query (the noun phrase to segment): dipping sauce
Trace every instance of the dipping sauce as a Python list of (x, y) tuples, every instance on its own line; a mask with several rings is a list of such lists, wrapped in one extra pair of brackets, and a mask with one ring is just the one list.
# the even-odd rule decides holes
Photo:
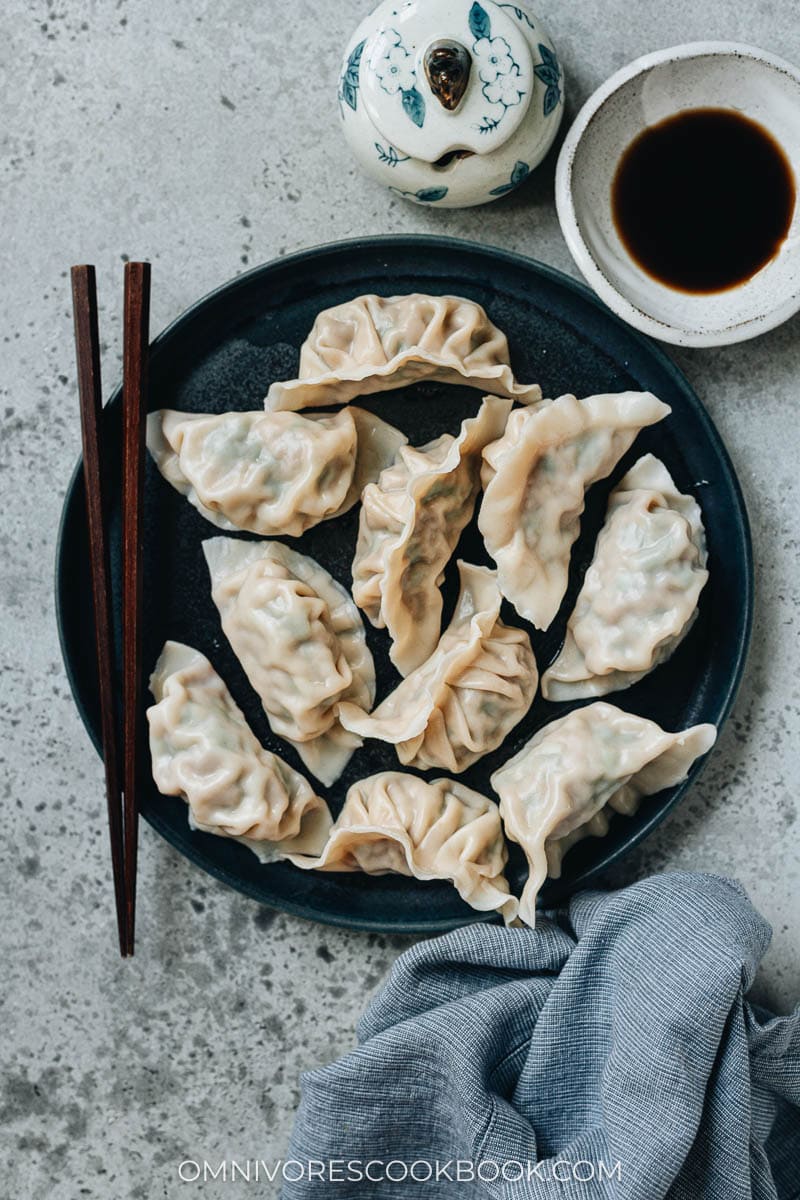
[(733, 110), (712, 108), (688, 109), (644, 130), (625, 151), (612, 183), (612, 211), (617, 231), (629, 254), (641, 268), (660, 282), (681, 291), (703, 294), (718, 292), (746, 282), (776, 255), (789, 230), (795, 205), (795, 180), (783, 149), (763, 126)]

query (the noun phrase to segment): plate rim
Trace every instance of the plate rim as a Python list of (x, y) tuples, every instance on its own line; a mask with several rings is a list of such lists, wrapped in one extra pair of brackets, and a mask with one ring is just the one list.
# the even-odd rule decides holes
[[(683, 371), (675, 364), (660, 344), (629, 324), (605, 304), (587, 284), (544, 262), (519, 252), (464, 239), (436, 234), (404, 233), (340, 239), (304, 248), (259, 264), (211, 289), (176, 316), (150, 343), (151, 360), (163, 353), (174, 336), (201, 310), (224, 295), (229, 298), (256, 278), (284, 266), (291, 268), (329, 253), (389, 247), (431, 245), (446, 252), (465, 251), (531, 271), (558, 287), (574, 292), (636, 344), (693, 400), (694, 409), (725, 470), (726, 480), (737, 500), (736, 521), (741, 538), (746, 586), (743, 598), (743, 625), (716, 727), (718, 734), (728, 719), (742, 681), (752, 636), (755, 593), (753, 546), (746, 500), (729, 452), (708, 411)], [(409, 923), (336, 913), (322, 918), (318, 910), (287, 897), (278, 904), (267, 901), (249, 882), (208, 859), (189, 842), (178, 844), (169, 825), (152, 812), (142, 811), (143, 818), (171, 847), (214, 878), (269, 909), (318, 923), (360, 932), (429, 936), (480, 922), (497, 922), (496, 914), (475, 912), (458, 919), (435, 919), (427, 923)], [(54, 566), (55, 613), (60, 652), (72, 698), (91, 744), (102, 758), (102, 744), (78, 689), (67, 642), (64, 598), (66, 533), (83, 471), (83, 455), (81, 450), (64, 491), (55, 547)], [(558, 880), (551, 881), (545, 910), (560, 906), (573, 891), (586, 888), (650, 836), (680, 802), (706, 766), (714, 746), (674, 790), (674, 795), (645, 821), (625, 844), (585, 869), (574, 884), (560, 886)], [(113, 389), (104, 408), (121, 403), (121, 380)]]

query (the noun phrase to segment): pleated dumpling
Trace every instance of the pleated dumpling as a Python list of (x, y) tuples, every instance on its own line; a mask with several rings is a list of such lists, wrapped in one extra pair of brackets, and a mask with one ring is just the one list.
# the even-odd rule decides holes
[(253, 542), (219, 536), (202, 543), (211, 576), (212, 596), (219, 611), (224, 632), (263, 705), (272, 730), (294, 746), (306, 767), (327, 786), (340, 777), (360, 739), (342, 728), (337, 717), (337, 704), (344, 699), (369, 710), (375, 698), (375, 671), (360, 615), (347, 591), (313, 560), (276, 541)]
[(148, 416), (147, 445), (160, 472), (203, 516), (221, 529), (246, 531), (265, 536), (299, 536), (319, 522), (343, 514), (358, 500), (365, 485), (378, 477), (407, 439), (402, 433), (369, 412), (355, 407), (333, 414), (267, 413), (260, 411), (193, 414), (162, 410)]
[(400, 763), (421, 768), (438, 768), (457, 774), (498, 746), (529, 709), (539, 683), (536, 664), (528, 635), (520, 629), (507, 626), (498, 618), (502, 600), (494, 570), (459, 562), (461, 590), (453, 618), (430, 658), (406, 678), (371, 714), (351, 702), (339, 705), (339, 719), (345, 728), (364, 737), (371, 737), (395, 744)]
[(708, 578), (706, 544), (700, 508), (692, 496), (680, 494), (664, 464), (650, 454), (640, 459), (611, 493), (605, 523), (568, 625), (563, 649), (541, 680), (545, 698), (560, 701), (600, 695), (631, 686), (669, 657), (696, 620), (698, 600)]
[(148, 709), (153, 777), (161, 794), (180, 796), (189, 804), (191, 826), (203, 831), (244, 841), (262, 857), (270, 857), (270, 845), (279, 844), (286, 851), (312, 855), (322, 853), (332, 823), (330, 812), (305, 779), (278, 756), (264, 749), (255, 737), (219, 675), (202, 653), (183, 644), (167, 641), (149, 683), (156, 703)]
[(548, 839), (545, 843), (545, 848), (547, 863), (547, 876), (554, 879), (560, 878), (564, 856), (577, 843), (589, 837), (603, 837), (609, 832), (611, 820), (615, 813), (627, 816), (634, 816), (639, 809), (643, 796), (631, 789), (623, 789), (610, 798), (608, 803), (586, 822), (561, 837)]
[(557, 614), (567, 588), (571, 549), (578, 535), (587, 487), (609, 474), (643, 428), (662, 419), (672, 410), (650, 393), (624, 392), (598, 395), (579, 400), (568, 394), (538, 409), (518, 409), (510, 415), (503, 437), (485, 447), (482, 480), (485, 491), (478, 522), (488, 551), (497, 564), (500, 587), (520, 615), (541, 629), (547, 629)]
[(355, 397), (397, 388), (422, 380), (471, 385), (484, 391), (529, 403), (542, 398), (539, 386), (517, 384), (511, 369), (507, 339), (477, 303), (460, 297), (412, 294), (387, 298), (369, 294), (320, 312), (300, 353), (299, 379), (272, 384), (265, 402), (267, 410), (293, 410), (348, 402)]
[(361, 871), (371, 875), (396, 873), (422, 880), (450, 880), (464, 901), (479, 912), (498, 911), (508, 923), (517, 916), (517, 899), (510, 894), (504, 871), (507, 860), (507, 849), (497, 806), (484, 796), (451, 779), (440, 779), (430, 782), (402, 772), (382, 772), (352, 785), (320, 857), (299, 856), (292, 852), (286, 856), (301, 868), (335, 872)]
[(392, 639), (390, 658), (403, 676), (423, 663), (435, 649), (441, 630), (442, 597), (439, 591), (446, 567), (462, 532), (472, 517), (480, 484), (481, 453), (484, 446), (501, 435), (513, 403), (507, 399), (486, 396), (476, 417), (464, 420), (458, 437), (446, 434), (420, 448), (402, 447), (394, 464), (383, 471), (377, 483), (369, 484), (363, 493), (358, 539), (353, 566), (353, 598), (375, 627), (388, 629)]
[(676, 733), (665, 732), (654, 722), (623, 711), (601, 700), (575, 710), (541, 729), (513, 758), (491, 776), (491, 783), (500, 798), (500, 811), (507, 837), (521, 845), (529, 864), (529, 874), (520, 902), (520, 918), (532, 926), (535, 922), (536, 898), (548, 872), (548, 846), (551, 860), (560, 870), (560, 858), (574, 841), (578, 830), (594, 822), (585, 832), (599, 834), (604, 822), (597, 817), (605, 808), (633, 812), (640, 797), (654, 794), (685, 779), (694, 761), (714, 746), (716, 727), (707, 723)]

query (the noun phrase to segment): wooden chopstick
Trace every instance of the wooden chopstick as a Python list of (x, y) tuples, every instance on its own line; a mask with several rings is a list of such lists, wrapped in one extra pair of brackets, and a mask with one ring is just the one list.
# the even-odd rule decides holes
[(93, 601), (94, 605), (102, 738), (111, 854), (120, 952), (124, 957), (128, 952), (124, 871), (122, 796), (120, 787), (117, 745), (117, 709), (113, 670), (112, 616), (108, 541), (106, 523), (106, 492), (108, 464), (103, 460), (101, 431), (102, 403), (95, 269), (89, 265), (73, 266), (71, 273), (77, 367)]
[(142, 640), (141, 622), (142, 578), (143, 504), (149, 327), (150, 263), (128, 262), (125, 268), (123, 343), (123, 478), (122, 501), (123, 527), (123, 593), (122, 597), (123, 631), (124, 874), (126, 905), (126, 950), (129, 955), (134, 952), (138, 824), (139, 773), (141, 758), (140, 735), (141, 728), (140, 709)]

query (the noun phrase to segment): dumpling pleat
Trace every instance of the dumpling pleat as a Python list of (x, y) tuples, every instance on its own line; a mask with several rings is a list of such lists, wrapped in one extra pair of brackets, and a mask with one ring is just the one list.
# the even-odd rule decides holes
[(377, 628), (387, 628), (392, 639), (390, 658), (402, 675), (407, 675), (427, 659), (436, 647), (441, 631), (442, 596), (439, 590), (447, 565), (460, 536), (472, 516), (480, 484), (480, 456), (484, 446), (503, 432), (511, 407), (511, 400), (486, 396), (476, 417), (465, 420), (457, 437), (445, 434), (422, 448), (401, 447), (396, 463), (364, 490), (353, 570), (353, 598)]
[(300, 349), (299, 379), (273, 383), (264, 404), (269, 411), (292, 410), (348, 402), (358, 396), (398, 388), (423, 380), (470, 385), (496, 395), (534, 404), (542, 398), (539, 386), (518, 384), (512, 372), (506, 336), (490, 321), (480, 304), (460, 297), (412, 294), (387, 298), (369, 294), (320, 312), (306, 341)]
[(398, 772), (384, 772), (354, 784), (320, 854), (315, 856), (291, 852), (285, 856), (301, 869), (335, 872), (361, 871), (373, 875), (396, 873), (424, 880), (450, 880), (466, 902), (479, 911), (501, 913), (508, 924), (517, 917), (518, 902), (510, 893), (504, 873), (507, 857), (498, 810), (492, 801), (455, 781), (442, 778), (429, 783), (415, 776)]
[(699, 504), (692, 497), (679, 493), (665, 466), (650, 454), (640, 459), (611, 493), (606, 520), (568, 625), (563, 649), (541, 679), (544, 698), (563, 701), (601, 695), (631, 686), (668, 658), (693, 627), (699, 598), (708, 579), (706, 544)]
[(176, 642), (166, 642), (149, 683), (156, 703), (147, 710), (154, 781), (164, 795), (181, 795), (190, 807), (190, 824), (203, 831), (240, 840), (267, 853), (278, 842), (289, 852), (315, 855), (322, 850), (332, 823), (330, 812), (305, 779), (278, 756), (271, 753), (259, 744), (225, 685), (208, 660), (197, 650)]
[(555, 618), (567, 588), (571, 549), (578, 535), (587, 487), (608, 475), (630, 447), (641, 429), (666, 417), (671, 409), (650, 393), (626, 392), (592, 396), (581, 400), (569, 394), (535, 409), (518, 409), (511, 413), (503, 436), (484, 449), (482, 479), (484, 491), (478, 522), (487, 550), (496, 563), (501, 590), (520, 615), (540, 629), (547, 629)]
[(223, 629), (262, 704), (273, 731), (294, 746), (305, 765), (327, 786), (337, 781), (361, 739), (341, 726), (337, 713), (338, 702), (346, 700), (370, 708), (375, 698), (375, 671), (360, 615), (349, 594), (314, 560), (276, 541), (258, 543), (217, 537), (203, 543), (212, 583), (212, 596), (221, 616)]
[(633, 814), (641, 798), (683, 781), (695, 760), (714, 746), (716, 727), (705, 723), (678, 733), (667, 733), (655, 723), (598, 700), (544, 726), (513, 758), (491, 776), (491, 785), (500, 797), (500, 811), (507, 837), (521, 845), (529, 864), (529, 874), (520, 902), (520, 918), (531, 926), (535, 921), (537, 895), (551, 867), (560, 872), (562, 855), (583, 836), (601, 836), (608, 829), (608, 808)]
[(460, 562), (461, 590), (454, 617), (431, 657), (411, 674), (370, 714), (350, 703), (340, 703), (338, 710), (342, 725), (363, 737), (374, 737), (395, 744), (400, 762), (422, 768), (438, 768), (458, 773), (498, 746), (529, 709), (538, 685), (538, 674), (530, 640), (523, 630), (505, 625), (499, 618), (501, 599), (495, 571)]
[(407, 440), (401, 432), (372, 414), (355, 407), (335, 414), (266, 413), (262, 411), (197, 414), (163, 410), (149, 414), (147, 425), (147, 446), (162, 476), (210, 522), (226, 531), (244, 531), (266, 536), (299, 536), (315, 525), (346, 513), (359, 499), (366, 484), (376, 479)]

